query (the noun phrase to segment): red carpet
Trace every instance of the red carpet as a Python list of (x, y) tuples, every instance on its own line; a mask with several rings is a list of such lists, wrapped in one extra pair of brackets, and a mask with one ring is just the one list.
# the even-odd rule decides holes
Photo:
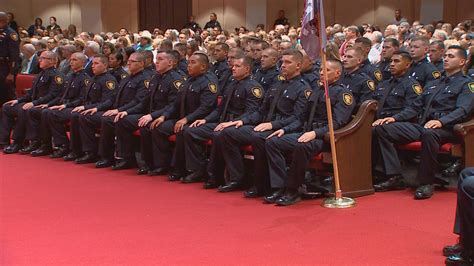
[(260, 200), (243, 199), (240, 192), (224, 194), (201, 189), (201, 184), (187, 185), (169, 182), (163, 177), (136, 176), (132, 170), (117, 172), (110, 170), (93, 169), (92, 165), (82, 166), (55, 160), (18, 155), (0, 155), (1, 176), (0, 191), (0, 265), (176, 265), (242, 265), (247, 264), (260, 265), (441, 265), (445, 262), (441, 252), (443, 245), (454, 243), (457, 238), (452, 234), (455, 206), (455, 191), (438, 192), (430, 201), (413, 201), (411, 191), (392, 192), (359, 198), (357, 208), (342, 210), (325, 209), (319, 206), (322, 200), (308, 201), (289, 207), (278, 207), (262, 204)]

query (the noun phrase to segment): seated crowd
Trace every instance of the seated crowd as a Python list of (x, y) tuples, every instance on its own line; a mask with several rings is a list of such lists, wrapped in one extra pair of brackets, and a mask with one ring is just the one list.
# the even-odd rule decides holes
[[(337, 24), (327, 27), (328, 44), (326, 69), (322, 71), (320, 60), (312, 61), (302, 48), (299, 39), (301, 28), (288, 25), (277, 25), (267, 33), (260, 24), (255, 32), (242, 27), (232, 32), (221, 29), (219, 23), (213, 23), (214, 27), (201, 30), (197, 24), (189, 23), (190, 28), (131, 32), (123, 27), (120, 31), (94, 34), (87, 32), (76, 33), (74, 24), (62, 30), (52, 16), (46, 29), (38, 17), (27, 31), (18, 25), (21, 65), (19, 73), (36, 75), (31, 89), (24, 95), (3, 104), (0, 128), (0, 141), (5, 154), (18, 153), (59, 158), (80, 164), (95, 163), (97, 168), (111, 167), (115, 170), (137, 167), (135, 151), (140, 150), (138, 174), (161, 175), (169, 173), (169, 180), (187, 183), (205, 181), (204, 188), (216, 188), (221, 192), (245, 189), (245, 197), (264, 196), (264, 202), (289, 205), (299, 202), (310, 160), (328, 147), (325, 137), (328, 127), (324, 89), (320, 77), (326, 74), (333, 111), (334, 129), (342, 128), (349, 123), (361, 104), (368, 100), (376, 100), (378, 104), (376, 119), (373, 123), (373, 148), (371, 152), (376, 192), (406, 188), (395, 144), (422, 141), (422, 147), (415, 199), (427, 199), (433, 195), (436, 173), (439, 167), (437, 152), (442, 144), (457, 141), (453, 131), (454, 125), (472, 119), (474, 100), (474, 24), (468, 20), (454, 26), (441, 22), (425, 25), (403, 21), (396, 25), (388, 25), (383, 32), (377, 25), (344, 26)], [(243, 147), (251, 147), (254, 160), (252, 179), (244, 169)], [(243, 188), (244, 179), (250, 179), (251, 188)]]

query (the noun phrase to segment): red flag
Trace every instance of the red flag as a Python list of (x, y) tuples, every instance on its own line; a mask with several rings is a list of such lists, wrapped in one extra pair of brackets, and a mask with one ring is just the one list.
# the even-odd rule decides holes
[(313, 61), (320, 57), (320, 52), (325, 52), (326, 48), (326, 40), (327, 42), (326, 34), (324, 13), (323, 4), (323, 0), (306, 0), (305, 3), (304, 13), (302, 21), (302, 27), (300, 39), (302, 47), (308, 55)]

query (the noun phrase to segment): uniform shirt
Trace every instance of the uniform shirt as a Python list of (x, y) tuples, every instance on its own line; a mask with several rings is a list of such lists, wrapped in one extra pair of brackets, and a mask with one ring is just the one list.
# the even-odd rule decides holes
[(389, 80), (392, 76), (391, 72), (390, 71), (390, 60), (382, 60), (377, 66), (377, 68), (381, 71), (382, 75), (382, 80)]
[(27, 102), (31, 102), (35, 105), (39, 105), (48, 103), (60, 94), (63, 88), (64, 83), (64, 79), (62, 75), (53, 67), (47, 69), (43, 70), (35, 77), (31, 90), (25, 95), (18, 99), (18, 103)]
[(174, 117), (182, 118), (186, 117), (189, 124), (196, 120), (204, 118), (206, 116), (216, 107), (218, 91), (219, 91), (217, 78), (211, 73), (206, 73), (199, 76), (190, 78), (186, 80), (182, 90), (178, 91), (177, 99), (173, 107), (163, 113), (166, 119)]
[(311, 68), (311, 70), (304, 72), (301, 73), (302, 78), (309, 84), (313, 91), (319, 88), (319, 82), (320, 78), (318, 74), (317, 76), (316, 74)]
[(19, 53), (20, 55), (19, 43), (19, 39), (18, 35), (12, 28), (8, 27), (4, 28), (0, 28), (0, 72), (4, 71), (8, 71), (8, 73), (13, 75), (17, 74), (20, 70), (20, 60)]
[(451, 76), (436, 80), (429, 83), (425, 86), (422, 96), (417, 99), (413, 107), (407, 108), (407, 121), (419, 115), (418, 123), (423, 124), (430, 120), (439, 120), (443, 125), (443, 127), (452, 128), (455, 124), (467, 121), (470, 117), (472, 113), (474, 102), (474, 83), (471, 79), (464, 75), (463, 75), (461, 71)]
[(126, 72), (121, 66), (115, 69), (110, 69), (109, 72), (112, 76), (116, 79), (117, 83), (120, 83), (122, 79), (123, 79), (129, 76), (128, 72)]
[(188, 71), (187, 68), (188, 64), (187, 60), (183, 58), (184, 59), (182, 59), (178, 62), (178, 66), (177, 67), (183, 72), (187, 75), (188, 75)]
[(229, 67), (227, 60), (222, 60), (224, 61), (217, 61), (211, 66), (210, 71), (216, 75), (218, 80), (218, 85), (220, 89), (220, 93), (222, 93), (230, 80), (232, 76), (232, 72), (230, 68)]
[(151, 79), (149, 85), (149, 92), (141, 102), (127, 111), (128, 114), (150, 114), (154, 120), (155, 119), (161, 116), (165, 112), (171, 109), (175, 103), (178, 91), (182, 89), (184, 81), (184, 77), (178, 73), (177, 69), (173, 69), (163, 74), (156, 73)]
[(441, 73), (436, 69), (434, 65), (429, 62), (428, 61), (426, 57), (418, 62), (414, 62), (412, 66), (410, 71), (410, 75), (416, 79), (423, 87), (426, 83), (440, 78), (441, 77)]
[(473, 81), (474, 79), (474, 68), (472, 68), (467, 71), (467, 76), (469, 76)]
[(82, 102), (86, 109), (96, 108), (100, 111), (108, 110), (112, 106), (113, 102), (114, 95), (114, 91), (117, 86), (117, 83), (114, 77), (110, 73), (106, 72), (104, 73), (93, 77), (90, 84), (81, 96)]
[(143, 71), (138, 72), (125, 78), (120, 82), (117, 90), (115, 90), (115, 96), (114, 103), (112, 109), (116, 109), (120, 112), (124, 111), (139, 104), (145, 96), (147, 94), (150, 80), (150, 77)]
[(355, 104), (358, 105), (367, 100), (372, 99), (372, 94), (375, 90), (376, 86), (375, 82), (360, 68), (351, 73), (345, 72), (339, 81), (339, 83), (346, 87), (352, 94), (354, 96)]
[[(323, 139), (325, 135), (329, 130), (328, 124), (327, 120), (328, 120), (324, 87), (320, 86), (316, 91), (312, 91), (309, 95), (306, 95), (308, 99), (301, 117), (282, 129), (287, 133), (315, 131), (317, 139)], [(333, 125), (335, 130), (344, 126), (350, 122), (352, 117), (352, 113), (355, 108), (355, 102), (351, 93), (348, 89), (336, 82), (329, 86), (329, 96), (331, 100), (331, 106), (333, 113)]]
[(439, 72), (443, 74), (444, 72), (444, 64), (443, 60), (441, 60), (437, 62), (431, 62)]
[(241, 80), (234, 80), (228, 85), (229, 87), (224, 90), (221, 105), (208, 115), (205, 119), (208, 122), (224, 122), (234, 120), (241, 120), (243, 119), (257, 110), (264, 96), (264, 91), (260, 84), (248, 76)]
[(378, 118), (394, 117), (397, 121), (406, 121), (403, 110), (408, 106), (412, 106), (417, 98), (424, 92), (420, 84), (407, 73), (399, 78), (394, 77), (389, 80), (382, 81), (377, 87), (376, 91), (374, 92), (373, 99), (378, 101), (377, 119)]
[[(260, 83), (263, 88), (265, 92), (271, 87), (274, 82), (278, 81), (279, 73), (279, 72), (276, 66), (274, 66), (268, 69), (259, 68), (252, 76), (252, 79)], [(283, 80), (282, 76), (279, 78)]]
[(258, 70), (259, 69), (261, 68), (261, 61), (259, 60), (253, 60), (252, 73), (253, 74), (255, 74)]
[(146, 75), (151, 78), (151, 77), (157, 73), (154, 65), (153, 64), (149, 66), (144, 68), (144, 70), (143, 70)]
[(369, 60), (367, 59), (364, 61), (363, 61), (359, 68), (370, 77), (370, 79), (374, 81), (376, 84), (382, 80), (383, 78), (382, 72), (375, 66), (371, 64)]
[(84, 70), (79, 70), (81, 71), (71, 73), (65, 78), (64, 83), (64, 88), (63, 92), (54, 99), (48, 103), (48, 106), (62, 105), (63, 103), (68, 108), (77, 106), (78, 100), (80, 101), (81, 92), (85, 90), (90, 83), (91, 79)]
[(281, 80), (275, 83), (265, 94), (263, 102), (258, 110), (252, 114), (242, 119), (244, 124), (256, 125), (263, 122), (271, 122), (273, 130), (277, 130), (289, 124), (298, 118), (302, 112), (307, 99), (305, 95), (309, 95), (311, 92), (311, 88), (307, 82), (299, 75), (289, 80)]

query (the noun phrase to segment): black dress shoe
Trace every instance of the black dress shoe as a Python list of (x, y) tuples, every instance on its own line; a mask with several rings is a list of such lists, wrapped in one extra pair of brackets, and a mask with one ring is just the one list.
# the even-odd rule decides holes
[(257, 187), (253, 186), (252, 187), (245, 191), (244, 192), (243, 194), (245, 198), (256, 198), (260, 196), (262, 196), (262, 194), (258, 191)]
[(39, 141), (35, 140), (29, 142), (31, 143), (26, 147), (20, 150), (19, 152), (22, 154), (29, 154), (33, 151), (39, 148), (40, 144)]
[(181, 181), (183, 183), (194, 183), (203, 181), (203, 173), (200, 171), (196, 171), (182, 178)]
[(60, 146), (62, 147), (58, 147), (60, 148), (56, 150), (50, 155), (50, 158), (61, 158), (67, 155), (69, 150), (68, 150), (67, 146)]
[(287, 206), (292, 205), (302, 200), (301, 199), (300, 193), (297, 192), (299, 191), (290, 191), (288, 192), (287, 192), (282, 196), (275, 201), (276, 205), (281, 206)]
[(82, 164), (95, 163), (97, 160), (97, 156), (95, 154), (86, 152), (84, 156), (81, 157), (76, 159), (75, 162), (78, 164)]
[(264, 203), (275, 203), (282, 195), (283, 197), (284, 189), (277, 189), (270, 195), (264, 197), (263, 200)]
[(374, 190), (377, 192), (383, 192), (397, 190), (402, 190), (406, 188), (406, 185), (404, 180), (402, 176), (398, 175), (392, 177), (386, 181), (379, 184), (374, 185)]
[(443, 256), (448, 257), (448, 256), (457, 255), (461, 253), (463, 249), (461, 245), (458, 243), (459, 244), (445, 246), (443, 249)]
[(12, 154), (20, 152), (18, 151), (23, 147), (17, 143), (13, 143), (9, 145), (3, 149), (3, 152), (6, 154)]
[(63, 157), (63, 160), (66, 161), (74, 161), (80, 157), (83, 157), (81, 156), (80, 156), (74, 152), (71, 152), (69, 153)]
[(114, 165), (114, 161), (111, 159), (102, 159), (98, 161), (97, 161), (95, 165), (96, 168), (106, 168), (111, 166)]
[(120, 159), (115, 162), (116, 163), (112, 166), (112, 170), (121, 170), (130, 169), (136, 167), (136, 166), (134, 162), (126, 159)]
[(41, 147), (35, 150), (30, 153), (33, 157), (45, 156), (51, 154), (52, 150), (52, 149), (50, 145), (41, 145)]
[(456, 176), (462, 169), (462, 165), (461, 160), (458, 159), (451, 165), (449, 167), (442, 171), (442, 175), (445, 177), (447, 177)]
[(146, 166), (142, 166), (144, 167), (141, 167), (136, 171), (137, 175), (144, 175), (148, 174), (149, 170), (150, 169)]
[(156, 168), (152, 170), (148, 171), (148, 175), (151, 176), (157, 176), (164, 175), (169, 172), (167, 171), (170, 170), (166, 167), (158, 167), (160, 168)]
[(206, 189), (214, 189), (219, 187), (219, 186), (216, 181), (214, 177), (209, 177), (205, 183), (203, 184), (203, 188)]
[(457, 255), (453, 255), (446, 258), (445, 263), (448, 266), (473, 266), (474, 264), (474, 259), (473, 252), (462, 251), (461, 253)]
[(230, 192), (235, 191), (240, 189), (241, 187), (240, 183), (235, 181), (233, 181), (228, 184), (219, 186), (218, 189), (219, 192)]
[(174, 181), (178, 181), (185, 177), (186, 175), (186, 173), (178, 172), (174, 172), (172, 173), (168, 176), (168, 180), (174, 182)]
[(418, 200), (427, 199), (431, 198), (433, 194), (434, 190), (434, 186), (432, 185), (420, 185), (416, 190), (414, 196), (414, 198)]

